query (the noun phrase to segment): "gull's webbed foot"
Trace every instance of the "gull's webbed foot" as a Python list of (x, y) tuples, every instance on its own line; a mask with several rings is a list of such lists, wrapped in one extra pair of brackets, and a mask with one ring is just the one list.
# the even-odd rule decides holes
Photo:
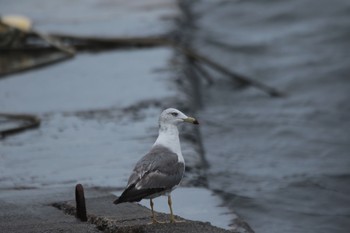
[(184, 220), (176, 220), (174, 216), (172, 214), (170, 218), (170, 223), (182, 223), (186, 221)]
[(151, 224), (163, 224), (167, 223), (164, 221), (160, 221), (154, 218), (152, 218), (152, 220), (149, 224), (148, 222), (149, 226)]

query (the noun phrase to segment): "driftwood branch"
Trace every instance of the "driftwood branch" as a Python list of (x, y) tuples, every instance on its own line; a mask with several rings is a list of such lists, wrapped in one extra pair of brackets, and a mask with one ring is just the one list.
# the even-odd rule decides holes
[(62, 43), (61, 43), (60, 39), (54, 36), (42, 33), (38, 31), (32, 31), (32, 33), (42, 39), (47, 43), (53, 47), (65, 53), (69, 56), (73, 56), (75, 55), (75, 51), (73, 47), (67, 46)]
[(74, 45), (74, 47), (79, 48), (87, 48), (99, 46), (100, 47), (151, 47), (169, 45), (169, 41), (166, 36), (162, 36), (152, 37), (154, 36), (146, 37), (139, 37), (111, 38), (82, 36), (78, 36), (61, 34), (50, 34), (50, 36), (67, 42)]
[[(49, 35), (47, 35), (38, 31), (28, 29), (24, 31), (10, 25), (3, 23), (0, 18), (0, 28), (2, 31), (0, 38), (0, 78), (1, 78), (7, 75), (16, 73), (31, 69), (37, 68), (55, 63), (70, 58), (76, 54), (73, 48), (62, 44), (60, 40)], [(28, 43), (28, 39), (33, 37), (37, 38), (41, 43), (35, 45)], [(47, 51), (48, 48), (55, 49), (52, 51)], [(42, 52), (48, 52), (45, 54)]]

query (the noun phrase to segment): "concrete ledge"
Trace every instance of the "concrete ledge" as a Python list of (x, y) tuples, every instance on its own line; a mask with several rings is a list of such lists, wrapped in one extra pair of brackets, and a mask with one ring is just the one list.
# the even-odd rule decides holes
[[(180, 223), (149, 224), (151, 221), (151, 215), (150, 210), (136, 203), (124, 203), (119, 205), (115, 205), (111, 202), (117, 198), (113, 195), (103, 196), (104, 197), (90, 198), (86, 199), (88, 222), (97, 226), (98, 229), (107, 232), (120, 232), (124, 233), (128, 232), (147, 232), (152, 233), (163, 232), (161, 233), (167, 232), (171, 233), (175, 232), (198, 233), (224, 233), (233, 232), (227, 230), (215, 227), (209, 223), (187, 220), (176, 216), (177, 219), (185, 221)], [(62, 202), (54, 203), (53, 206), (64, 211), (66, 213), (74, 216), (76, 212), (75, 201)], [(161, 213), (157, 213), (157, 220), (169, 222), (169, 215)]]

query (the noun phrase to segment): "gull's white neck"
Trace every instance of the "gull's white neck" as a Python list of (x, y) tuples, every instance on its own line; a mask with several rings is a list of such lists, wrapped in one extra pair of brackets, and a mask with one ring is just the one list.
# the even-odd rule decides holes
[(177, 126), (172, 124), (161, 124), (159, 130), (159, 134), (157, 139), (154, 144), (154, 146), (157, 145), (165, 146), (178, 155), (178, 161), (180, 162), (184, 162), (184, 159), (182, 155), (180, 143), (179, 134)]

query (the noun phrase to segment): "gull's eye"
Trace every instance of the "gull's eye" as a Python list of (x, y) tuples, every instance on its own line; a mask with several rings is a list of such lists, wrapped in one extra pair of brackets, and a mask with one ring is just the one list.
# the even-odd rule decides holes
[(172, 112), (171, 115), (175, 117), (179, 116), (178, 115), (178, 113), (176, 112)]

